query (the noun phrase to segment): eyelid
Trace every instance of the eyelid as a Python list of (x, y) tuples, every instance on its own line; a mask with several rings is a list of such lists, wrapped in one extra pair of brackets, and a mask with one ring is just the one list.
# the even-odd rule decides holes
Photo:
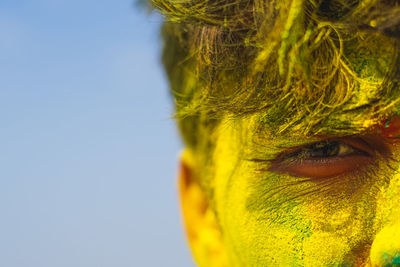
[(376, 153), (374, 149), (364, 140), (361, 138), (347, 138), (341, 141), (343, 142), (343, 143), (348, 145), (351, 146), (351, 147), (359, 150), (365, 152), (371, 156), (374, 156)]
[[(300, 160), (312, 158), (314, 160), (315, 160), (322, 157), (314, 156), (312, 156), (312, 152), (319, 148), (313, 146), (320, 145), (319, 149), (322, 147), (332, 145), (337, 145), (337, 151), (334, 151), (338, 154), (334, 156), (338, 156), (338, 157), (343, 156), (345, 156), (353, 154), (364, 154), (365, 152), (355, 148), (353, 146), (340, 142), (335, 141), (329, 142), (323, 141), (325, 142), (322, 142), (314, 143), (308, 146), (302, 147), (290, 154), (285, 156), (282, 161), (287, 161)], [(333, 157), (333, 156), (329, 156), (329, 157)]]
[(275, 161), (282, 160), (290, 155), (295, 153), (312, 145), (315, 144), (322, 142), (327, 141), (337, 142), (349, 146), (357, 151), (364, 152), (370, 155), (370, 156), (374, 156), (376, 153), (374, 149), (375, 148), (372, 148), (370, 143), (359, 137), (344, 137), (340, 138), (334, 138), (322, 139), (319, 141), (299, 146), (289, 148), (285, 151), (280, 154), (275, 160)]
[(348, 146), (355, 150), (354, 153), (351, 153), (340, 156), (339, 155), (325, 158), (309, 158), (295, 159), (288, 160), (288, 156), (312, 145), (318, 143), (318, 142), (309, 145), (293, 148), (279, 156), (275, 160), (271, 161), (271, 166), (268, 171), (280, 173), (286, 173), (293, 176), (299, 176), (308, 177), (312, 179), (321, 179), (339, 175), (357, 170), (372, 163), (375, 158), (376, 153), (373, 147), (367, 142), (361, 138), (357, 137), (345, 137), (343, 138), (327, 139), (319, 142), (328, 141), (334, 141)]

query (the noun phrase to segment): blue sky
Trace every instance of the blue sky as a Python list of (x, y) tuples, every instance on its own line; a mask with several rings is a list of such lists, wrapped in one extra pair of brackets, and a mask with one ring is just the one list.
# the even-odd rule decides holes
[(0, 5), (0, 143), (0, 266), (15, 267), (84, 267), (161, 266), (166, 267), (193, 266), (184, 238), (179, 215), (175, 176), (178, 156), (181, 145), (171, 118), (172, 110), (166, 82), (159, 60), (159, 41), (158, 32), (161, 19), (157, 15), (146, 16), (144, 10), (135, 9), (133, 0), (110, 1), (46, 0), (1, 0)]

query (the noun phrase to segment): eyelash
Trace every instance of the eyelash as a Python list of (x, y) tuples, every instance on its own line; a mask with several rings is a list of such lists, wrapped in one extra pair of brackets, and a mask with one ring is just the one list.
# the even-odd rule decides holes
[(308, 177), (315, 180), (326, 179), (330, 177), (353, 173), (365, 168), (372, 164), (376, 159), (376, 149), (364, 140), (358, 137), (345, 137), (340, 139), (326, 140), (313, 143), (305, 146), (294, 148), (282, 153), (272, 160), (252, 159), (250, 161), (261, 163), (264, 162), (270, 165), (257, 170), (260, 171), (267, 171), (279, 173), (285, 173), (295, 177)]
[[(399, 161), (394, 159), (392, 154), (384, 142), (366, 138), (361, 140), (360, 142), (369, 146), (367, 149), (358, 149), (359, 145), (354, 146), (349, 143), (354, 143), (351, 137), (345, 137), (341, 139), (322, 141), (323, 142), (338, 142), (353, 149), (347, 154), (341, 157), (346, 157), (350, 155), (371, 155), (369, 162), (361, 167), (333, 176), (321, 179), (317, 179), (305, 176), (298, 176), (285, 172), (280, 172), (271, 170), (271, 166), (276, 162), (281, 162), (285, 159), (293, 163), (301, 163), (304, 159), (289, 158), (297, 154), (302, 150), (309, 148), (317, 143), (295, 148), (282, 153), (272, 160), (260, 159), (250, 159), (253, 163), (254, 177), (252, 184), (255, 188), (264, 188), (262, 195), (255, 200), (258, 206), (265, 206), (265, 212), (275, 212), (285, 207), (290, 208), (294, 200), (298, 202), (312, 201), (312, 199), (318, 201), (322, 198), (326, 199), (330, 195), (339, 195), (343, 198), (346, 197), (350, 198), (355, 194), (376, 183), (387, 184), (389, 180), (389, 172), (396, 170)], [(322, 161), (327, 160), (326, 158), (318, 158), (313, 161)], [(373, 179), (379, 176), (380, 182)], [(267, 205), (262, 205), (258, 203), (270, 203)], [(277, 181), (271, 183), (271, 179)]]
[[(325, 159), (335, 157), (340, 157), (352, 155), (361, 154), (366, 155), (367, 153), (342, 142), (334, 141), (322, 141), (304, 147), (297, 150), (293, 152), (286, 156), (284, 160), (294, 160), (315, 159), (319, 159), (323, 158)], [(317, 156), (312, 153), (328, 153), (332, 153), (330, 155), (322, 156), (324, 155)], [(328, 151), (331, 145), (336, 146), (334, 151)], [(338, 155), (331, 155), (336, 153)]]

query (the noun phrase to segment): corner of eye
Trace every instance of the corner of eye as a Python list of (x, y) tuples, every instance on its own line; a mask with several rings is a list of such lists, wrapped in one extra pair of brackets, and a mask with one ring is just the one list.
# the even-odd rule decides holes
[(374, 157), (380, 157), (387, 158), (392, 157), (395, 150), (399, 150), (400, 152), (400, 138), (397, 140), (393, 141), (381, 136), (382, 135), (373, 134), (375, 135), (370, 135), (362, 136), (362, 140), (371, 148), (371, 156)]

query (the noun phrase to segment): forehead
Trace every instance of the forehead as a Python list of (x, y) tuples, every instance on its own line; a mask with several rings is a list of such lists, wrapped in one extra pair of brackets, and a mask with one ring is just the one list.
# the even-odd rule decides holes
[[(298, 94), (297, 90), (302, 88), (293, 88), (286, 97), (279, 99), (272, 104), (256, 112), (255, 119), (260, 130), (269, 130), (273, 136), (280, 137), (326, 135), (340, 136), (363, 133), (385, 120), (400, 113), (400, 90), (398, 81), (400, 80), (400, 59), (392, 53), (376, 53), (374, 59), (369, 59), (367, 63), (359, 69), (359, 73), (347, 73), (340, 76), (345, 82), (337, 81), (333, 88), (326, 87), (320, 92), (321, 96), (311, 100), (312, 95), (304, 94)], [(377, 62), (386, 62), (383, 65)], [(327, 79), (325, 76), (320, 79)]]
[(221, 66), (216, 69), (216, 77), (211, 86), (216, 89), (217, 95), (210, 95), (211, 108), (221, 107), (222, 113), (228, 113), (234, 117), (254, 113), (258, 114), (259, 123), (280, 136), (287, 134), (312, 135), (323, 134), (346, 135), (362, 132), (376, 123), (397, 113), (400, 96), (400, 61), (398, 45), (397, 41), (388, 37), (371, 33), (359, 34), (359, 37), (341, 41), (337, 44), (326, 45), (333, 41), (328, 38), (315, 50), (315, 54), (310, 54), (301, 62), (293, 62), (289, 64), (289, 72), (282, 76), (279, 72), (279, 64), (268, 63), (260, 70), (254, 62), (247, 61), (249, 72), (239, 72), (234, 75)]
[[(310, 110), (301, 107), (294, 107), (302, 112), (300, 116), (290, 110), (285, 103), (280, 103), (261, 111), (256, 112), (239, 118), (231, 117), (225, 118), (222, 122), (222, 129), (231, 128), (234, 130), (236, 137), (228, 142), (236, 142), (242, 144), (236, 148), (240, 150), (244, 153), (241, 157), (254, 157), (258, 153), (263, 156), (269, 158), (273, 158), (285, 149), (303, 145), (307, 143), (316, 142), (324, 139), (355, 135), (372, 135), (381, 134), (382, 127), (385, 127), (385, 123), (400, 114), (400, 97), (398, 88), (393, 88), (388, 94), (384, 95), (381, 88), (376, 87), (366, 92), (361, 90), (354, 91), (352, 96), (347, 103), (331, 109), (327, 112), (322, 111), (320, 114)], [(232, 135), (222, 130), (218, 135)], [(223, 137), (221, 140), (227, 141)]]

